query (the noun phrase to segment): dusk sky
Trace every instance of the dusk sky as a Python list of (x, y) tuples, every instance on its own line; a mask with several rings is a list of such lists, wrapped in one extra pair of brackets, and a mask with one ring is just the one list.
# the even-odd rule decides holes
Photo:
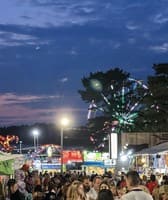
[(32, 124), (36, 122), (53, 122), (57, 123), (58, 117), (63, 113), (67, 113), (74, 117), (74, 126), (81, 124), (85, 124), (86, 120), (88, 105), (82, 101), (77, 91), (82, 88), (81, 80), (84, 76), (88, 76), (90, 72), (105, 71), (115, 67), (119, 67), (126, 71), (131, 73), (131, 77), (145, 81), (148, 75), (153, 75), (152, 64), (168, 62), (168, 0), (0, 0), (0, 126), (4, 126), (26, 124)]

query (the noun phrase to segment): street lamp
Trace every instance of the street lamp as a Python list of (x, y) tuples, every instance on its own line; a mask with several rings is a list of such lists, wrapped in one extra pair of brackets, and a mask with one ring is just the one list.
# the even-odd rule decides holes
[(38, 146), (38, 142), (39, 130), (37, 129), (35, 129), (31, 132), (33, 133), (34, 141), (34, 151), (37, 152)]
[(63, 173), (63, 139), (64, 135), (63, 137), (64, 133), (64, 128), (68, 126), (69, 124), (69, 119), (65, 117), (63, 118), (62, 118), (60, 122), (61, 124), (61, 143), (60, 141), (61, 145), (60, 143), (61, 149), (60, 153), (61, 157), (61, 173)]

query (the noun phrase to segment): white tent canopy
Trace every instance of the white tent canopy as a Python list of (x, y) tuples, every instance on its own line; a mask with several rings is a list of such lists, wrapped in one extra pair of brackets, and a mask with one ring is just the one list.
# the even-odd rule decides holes
[(168, 142), (164, 142), (166, 143), (162, 143), (152, 147), (148, 148), (146, 148), (134, 154), (137, 155), (138, 153), (138, 155), (142, 154), (140, 155), (145, 154), (155, 154), (163, 152), (167, 152), (166, 151), (168, 152)]
[(0, 151), (0, 161), (13, 160), (21, 158), (23, 158), (23, 155), (21, 154), (17, 154), (5, 153)]
[(23, 165), (25, 161), (24, 155), (22, 154), (17, 154), (5, 153), (0, 151), (0, 163), (5, 162), (12, 160), (13, 162), (12, 169), (15, 170), (20, 169)]

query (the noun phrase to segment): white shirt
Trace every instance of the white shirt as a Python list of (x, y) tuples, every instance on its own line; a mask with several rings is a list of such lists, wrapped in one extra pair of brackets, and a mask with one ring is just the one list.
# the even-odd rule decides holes
[(149, 194), (143, 191), (132, 191), (128, 192), (128, 193), (123, 195), (121, 198), (121, 200), (153, 200), (152, 196)]
[(90, 198), (93, 200), (96, 200), (98, 196), (98, 194), (96, 190), (92, 187), (88, 193), (87, 194), (89, 197)]

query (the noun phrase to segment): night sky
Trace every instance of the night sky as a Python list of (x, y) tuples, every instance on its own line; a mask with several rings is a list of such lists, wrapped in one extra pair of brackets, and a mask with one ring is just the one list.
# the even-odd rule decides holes
[(86, 122), (87, 111), (88, 105), (83, 102), (77, 91), (82, 88), (81, 80), (84, 76), (88, 76), (90, 72), (102, 71), (106, 71), (111, 68), (119, 67), (126, 71), (131, 73), (131, 77), (145, 81), (148, 75), (153, 75), (152, 65), (155, 63), (167, 62), (168, 54), (168, 0), (61, 0), (0, 0), (0, 126), (4, 126), (26, 124), (32, 124), (36, 122), (53, 122), (57, 123), (59, 117), (64, 113), (73, 116), (73, 127)]

